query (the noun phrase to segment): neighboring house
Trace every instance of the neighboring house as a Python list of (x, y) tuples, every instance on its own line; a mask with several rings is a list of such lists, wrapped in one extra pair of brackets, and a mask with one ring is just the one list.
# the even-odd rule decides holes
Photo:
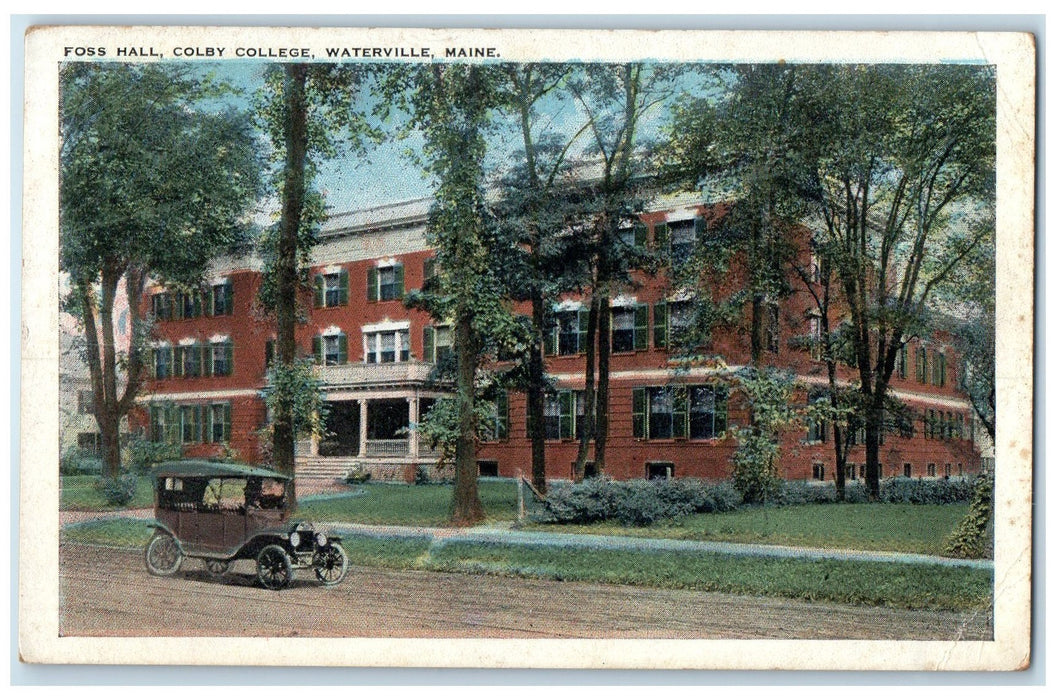
[[(380, 478), (401, 478), (438, 461), (414, 430), (419, 419), (446, 390), (429, 379), (435, 361), (451, 348), (451, 331), (422, 312), (404, 308), (404, 293), (420, 287), (436, 268), (424, 231), (431, 200), (424, 199), (336, 215), (329, 218), (312, 253), (312, 288), (302, 295), (307, 321), (296, 328), (299, 353), (314, 356), (330, 408), (327, 440), (298, 444), (297, 471), (303, 477), (336, 477), (358, 463)], [(635, 272), (635, 286), (612, 299), (612, 346), (607, 474), (617, 478), (688, 476), (718, 478), (728, 476), (735, 441), (724, 435), (728, 426), (749, 421), (743, 401), (720, 380), (750, 359), (745, 334), (719, 331), (687, 370), (671, 359), (694, 292), (671, 287), (663, 271), (654, 278)], [(151, 287), (142, 303), (157, 319), (151, 374), (135, 421), (155, 439), (182, 443), (187, 456), (211, 456), (230, 449), (246, 462), (267, 459), (266, 410), (260, 395), (274, 347), (275, 325), (256, 310), (261, 264), (256, 258), (218, 260), (201, 292), (189, 295)], [(915, 419), (886, 433), (881, 450), (884, 476), (943, 477), (976, 471), (979, 459), (973, 444), (971, 411), (955, 377), (960, 365), (951, 346), (936, 338), (907, 344), (894, 377), (892, 392), (915, 411)], [(556, 323), (547, 344), (548, 368), (558, 387), (546, 404), (547, 477), (570, 478), (583, 414), (585, 307), (570, 295), (555, 304)], [(763, 363), (790, 371), (807, 387), (797, 399), (804, 403), (827, 385), (824, 365), (804, 341), (820, 332), (809, 296), (801, 290), (768, 307)], [(626, 234), (628, 244), (654, 246), (676, 265), (688, 256), (710, 209), (696, 196), (680, 195), (657, 201)], [(510, 476), (531, 471), (524, 395), (512, 392), (498, 401), (494, 423), (479, 451), (480, 474)], [(817, 424), (784, 440), (780, 472), (785, 478), (826, 480), (834, 477), (831, 426)], [(849, 479), (861, 478), (865, 441), (859, 437), (849, 456)], [(842, 368), (841, 380), (852, 383), (855, 370)], [(736, 287), (738, 271), (733, 269), (727, 285)]]

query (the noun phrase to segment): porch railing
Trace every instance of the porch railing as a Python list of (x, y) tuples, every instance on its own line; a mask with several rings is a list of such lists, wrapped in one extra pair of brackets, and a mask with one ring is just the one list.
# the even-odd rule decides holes
[(409, 454), (409, 443), (407, 439), (375, 439), (366, 441), (366, 456), (405, 456)]

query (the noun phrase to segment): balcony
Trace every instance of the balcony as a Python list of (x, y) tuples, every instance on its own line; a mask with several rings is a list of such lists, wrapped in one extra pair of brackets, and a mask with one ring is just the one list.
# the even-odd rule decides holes
[(419, 386), (427, 383), (434, 364), (418, 361), (391, 363), (353, 363), (342, 365), (320, 366), (316, 368), (317, 377), (329, 388), (358, 387), (386, 387)]

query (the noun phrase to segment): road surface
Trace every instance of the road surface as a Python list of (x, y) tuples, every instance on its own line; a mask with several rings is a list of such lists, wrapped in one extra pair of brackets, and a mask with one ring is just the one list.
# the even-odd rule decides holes
[(990, 615), (899, 610), (757, 597), (600, 584), (352, 567), (343, 583), (329, 590), (315, 583), (311, 571), (300, 571), (289, 589), (271, 592), (255, 585), (252, 562), (241, 562), (220, 580), (209, 577), (199, 560), (185, 560), (180, 573), (168, 579), (148, 575), (141, 552), (63, 543), (60, 547), (60, 634), (64, 636), (206, 636), (580, 638), (753, 639), (992, 639)]

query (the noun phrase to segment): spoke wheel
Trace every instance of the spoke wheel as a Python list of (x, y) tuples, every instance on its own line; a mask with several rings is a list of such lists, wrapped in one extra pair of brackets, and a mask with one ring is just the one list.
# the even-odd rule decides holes
[(263, 586), (270, 590), (278, 590), (287, 587), (292, 579), (292, 564), (286, 552), (281, 546), (272, 544), (263, 548), (257, 556), (257, 568), (258, 578)]
[(347, 573), (348, 563), (348, 558), (342, 546), (335, 542), (319, 550), (313, 563), (316, 576), (325, 586), (334, 586), (341, 582)]
[(214, 559), (205, 559), (204, 564), (205, 568), (210, 575), (218, 577), (224, 575), (228, 570), (230, 565), (229, 561)]
[(145, 551), (145, 557), (146, 567), (152, 575), (161, 576), (168, 576), (177, 572), (182, 564), (183, 554), (177, 541), (170, 534), (162, 532), (155, 535), (148, 545)]

